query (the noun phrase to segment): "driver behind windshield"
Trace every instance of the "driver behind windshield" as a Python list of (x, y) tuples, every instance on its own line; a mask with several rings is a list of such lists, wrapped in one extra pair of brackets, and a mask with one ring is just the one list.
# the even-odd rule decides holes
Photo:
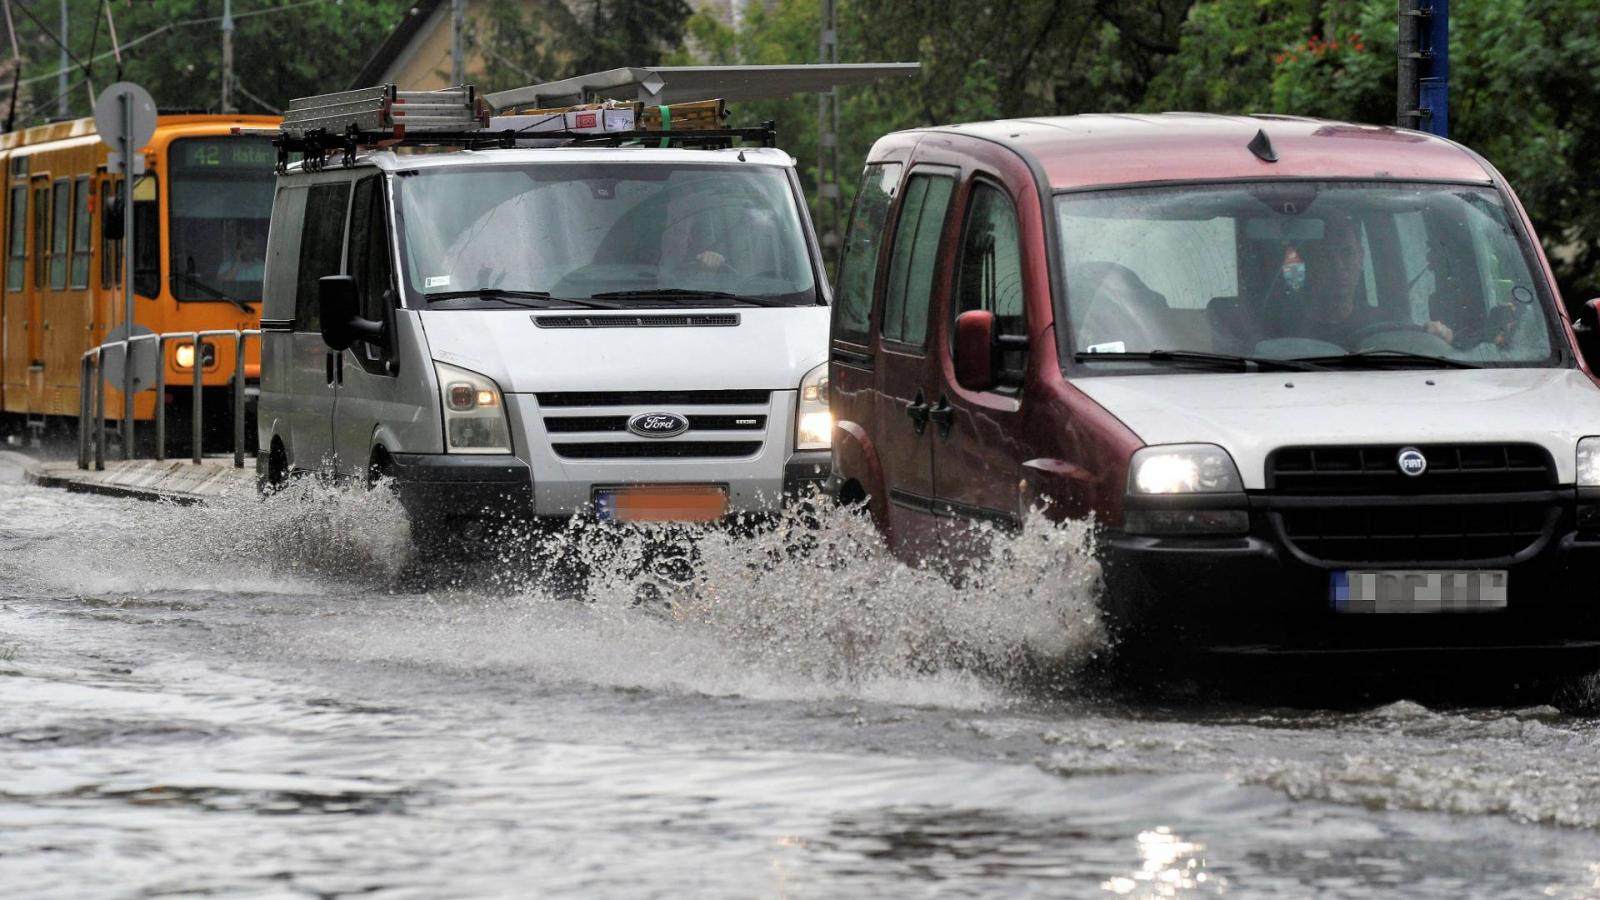
[[(1365, 277), (1365, 254), (1360, 225), (1346, 216), (1323, 219), (1323, 237), (1319, 240), (1302, 242), (1289, 257), (1297, 256), (1303, 260), (1304, 272), (1303, 279), (1291, 271), (1294, 262), (1286, 263), (1284, 277), (1279, 280), (1276, 302), (1278, 336), (1309, 338), (1335, 343), (1353, 349), (1365, 331), (1388, 319), (1379, 308), (1368, 304)], [(1454, 336), (1452, 329), (1441, 321), (1431, 320), (1422, 326), (1424, 331), (1450, 344)]]

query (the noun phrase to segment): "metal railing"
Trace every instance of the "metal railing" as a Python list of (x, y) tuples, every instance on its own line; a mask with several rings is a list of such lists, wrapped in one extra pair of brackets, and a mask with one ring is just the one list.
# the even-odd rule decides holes
[[(121, 348), (124, 367), (133, 365), (133, 345), (153, 341), (156, 351), (156, 375), (153, 387), (156, 397), (154, 417), (156, 460), (166, 460), (166, 423), (165, 410), (166, 372), (165, 349), (169, 342), (186, 341), (193, 347), (192, 388), (191, 457), (194, 464), (202, 463), (203, 437), (203, 384), (206, 338), (232, 338), (234, 345), (233, 412), (233, 451), (235, 468), (243, 468), (245, 455), (245, 343), (250, 338), (260, 339), (259, 329), (238, 330), (224, 329), (135, 335), (127, 339), (105, 342), (85, 352), (81, 357), (78, 465), (80, 469), (104, 470), (107, 441), (107, 422), (105, 404), (108, 384), (105, 376), (104, 357), (108, 350)], [(122, 446), (123, 459), (133, 459), (137, 421), (130, 419), (126, 424)]]

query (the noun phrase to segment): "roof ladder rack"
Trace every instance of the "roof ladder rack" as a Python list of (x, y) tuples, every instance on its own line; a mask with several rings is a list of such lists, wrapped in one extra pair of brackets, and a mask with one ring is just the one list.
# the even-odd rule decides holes
[(340, 134), (350, 131), (391, 133), (402, 138), (408, 133), (469, 131), (486, 125), (488, 110), (480, 101), (473, 85), (463, 85), (435, 91), (401, 91), (391, 84), (292, 100), (283, 118), (282, 131), (291, 137), (303, 139), (313, 132)]

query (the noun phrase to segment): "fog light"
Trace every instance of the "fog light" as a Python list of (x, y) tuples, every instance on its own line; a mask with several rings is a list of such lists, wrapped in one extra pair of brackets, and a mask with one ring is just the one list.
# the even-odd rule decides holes
[(1247, 535), (1249, 528), (1249, 519), (1247, 510), (1144, 510), (1127, 510), (1124, 520), (1124, 529), (1128, 534), (1153, 536), (1158, 535)]

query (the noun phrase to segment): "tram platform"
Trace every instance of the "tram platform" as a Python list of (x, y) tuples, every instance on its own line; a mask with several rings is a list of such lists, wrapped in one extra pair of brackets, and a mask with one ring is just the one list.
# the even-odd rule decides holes
[(197, 464), (190, 460), (148, 460), (106, 461), (104, 470), (80, 469), (73, 460), (43, 461), (17, 453), (2, 454), (22, 466), (28, 481), (40, 485), (87, 493), (181, 503), (197, 503), (216, 498), (228, 493), (254, 491), (255, 467), (236, 468), (231, 455), (204, 458)]

